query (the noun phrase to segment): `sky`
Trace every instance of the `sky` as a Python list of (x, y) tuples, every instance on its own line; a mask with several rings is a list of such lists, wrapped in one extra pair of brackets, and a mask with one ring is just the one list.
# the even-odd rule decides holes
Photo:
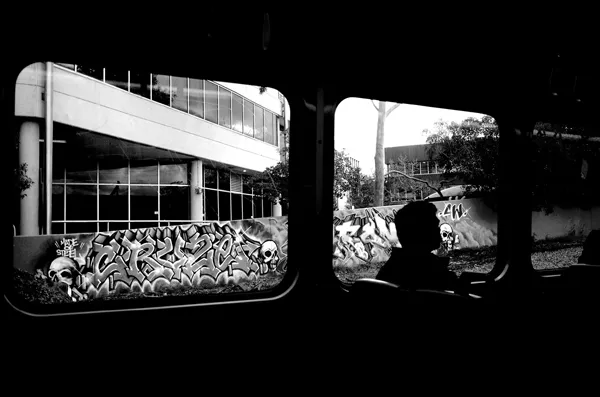
[[(349, 156), (359, 161), (362, 172), (370, 175), (374, 170), (374, 161), (377, 126), (377, 112), (370, 100), (359, 98), (347, 98), (337, 107), (335, 115), (335, 150), (344, 150)], [(384, 148), (388, 147), (421, 144), (426, 143), (426, 136), (421, 132), (425, 129), (432, 129), (435, 122), (441, 120), (459, 122), (469, 117), (481, 118), (483, 114), (405, 104), (401, 105), (391, 113), (386, 120), (385, 129)], [(390, 108), (392, 104), (388, 103), (386, 108)]]

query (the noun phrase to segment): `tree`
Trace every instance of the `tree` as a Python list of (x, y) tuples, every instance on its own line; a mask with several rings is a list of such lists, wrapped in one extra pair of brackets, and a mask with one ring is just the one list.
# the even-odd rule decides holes
[[(262, 172), (248, 178), (248, 185), (254, 189), (255, 194), (259, 194), (273, 202), (279, 201), (281, 205), (287, 207), (289, 200), (288, 188), (289, 172), (289, 164), (287, 160), (287, 150), (285, 150), (285, 154), (280, 162), (273, 166), (267, 168)], [(344, 152), (335, 150), (334, 173), (334, 191), (333, 198), (334, 208), (337, 209), (337, 200), (347, 194), (352, 198), (360, 184), (360, 169), (352, 165), (348, 155)]]
[(468, 118), (460, 123), (439, 121), (434, 124), (435, 131), (424, 130), (423, 132), (428, 135), (427, 141), (429, 145), (428, 152), (430, 159), (436, 162), (443, 171), (442, 178), (452, 180), (464, 180), (466, 191), (469, 193), (477, 191), (485, 194), (493, 192), (498, 185), (499, 135), (498, 127), (494, 119), (489, 116), (484, 116), (480, 119)]
[(384, 149), (385, 119), (401, 104), (395, 103), (390, 109), (386, 110), (387, 103), (383, 101), (379, 101), (379, 106), (375, 105), (375, 101), (371, 101), (378, 113), (377, 133), (375, 159), (375, 193), (374, 206), (382, 206), (384, 201), (384, 154)]
[[(573, 206), (585, 208), (600, 202), (598, 195), (594, 194), (594, 188), (600, 176), (600, 143), (589, 140), (590, 133), (584, 128), (558, 124), (537, 123), (534, 128), (530, 151), (532, 158), (532, 169), (522, 170), (531, 174), (534, 179), (532, 192), (515, 192), (516, 198), (520, 194), (532, 194), (532, 210), (544, 210), (549, 214), (556, 205), (567, 207)], [(497, 200), (496, 191), (499, 175), (499, 131), (495, 120), (489, 116), (485, 116), (480, 119), (468, 118), (460, 123), (436, 122), (433, 131), (423, 130), (428, 135), (427, 142), (430, 146), (428, 152), (429, 158), (437, 163), (443, 169), (443, 178), (456, 178), (462, 180), (468, 194), (476, 192), (482, 195), (491, 206), (495, 207)]]

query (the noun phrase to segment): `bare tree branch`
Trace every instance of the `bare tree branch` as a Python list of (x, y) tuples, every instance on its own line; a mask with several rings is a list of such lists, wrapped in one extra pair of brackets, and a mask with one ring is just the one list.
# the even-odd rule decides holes
[(372, 99), (371, 102), (377, 111), (379, 111), (379, 108), (376, 106), (374, 101)]
[(391, 108), (386, 111), (385, 117), (387, 118), (393, 110), (394, 110), (401, 105), (399, 103), (395, 103), (397, 104), (394, 104)]
[(441, 191), (441, 189), (439, 189), (431, 185), (428, 181), (408, 175), (402, 172), (394, 170), (390, 170), (386, 175), (386, 176), (390, 174), (395, 173), (399, 174), (411, 180), (413, 180), (424, 184), (430, 188), (431, 189), (436, 191), (440, 197), (444, 197)]

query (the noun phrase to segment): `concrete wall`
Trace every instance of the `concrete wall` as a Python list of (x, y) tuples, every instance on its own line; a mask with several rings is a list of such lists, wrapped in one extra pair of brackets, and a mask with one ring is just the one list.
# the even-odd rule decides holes
[[(125, 91), (111, 85), (61, 67), (54, 66), (54, 100), (53, 115), (54, 121), (119, 138), (166, 149), (193, 156), (256, 171), (262, 171), (267, 167), (275, 165), (279, 160), (278, 148), (178, 110)], [(22, 71), (17, 81), (15, 115), (26, 117), (44, 117), (44, 104), (41, 93), (45, 90), (45, 64), (33, 64)]]
[[(396, 226), (393, 221), (396, 213), (403, 205), (362, 209), (335, 211), (333, 219), (333, 266), (354, 266), (388, 261), (392, 247), (400, 247), (396, 232)], [(497, 244), (497, 214), (479, 199), (465, 199), (434, 202), (438, 211), (443, 244), (439, 251), (488, 246)], [(537, 240), (542, 239), (573, 236), (585, 237), (592, 230), (600, 228), (600, 207), (589, 210), (556, 208), (552, 214), (547, 215), (543, 212), (532, 212), (532, 234)]]
[(287, 268), (287, 216), (258, 219), (155, 228), (127, 230), (100, 233), (14, 237), (14, 267), (69, 286), (69, 292), (74, 301), (85, 300), (122, 291), (152, 292), (164, 287), (183, 286), (206, 286), (236, 284), (242, 280), (255, 279), (270, 273), (284, 273)]

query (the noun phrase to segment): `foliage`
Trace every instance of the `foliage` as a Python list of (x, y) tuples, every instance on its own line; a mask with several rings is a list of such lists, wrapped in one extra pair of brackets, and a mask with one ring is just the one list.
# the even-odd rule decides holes
[[(599, 203), (598, 196), (593, 193), (594, 184), (598, 184), (600, 160), (600, 145), (587, 139), (588, 131), (583, 128), (557, 124), (539, 123), (535, 126), (530, 149), (532, 165), (530, 169), (522, 170), (531, 174), (534, 181), (532, 195), (532, 210), (544, 210), (549, 214), (556, 205), (565, 207), (578, 206), (585, 208)], [(431, 160), (436, 161), (443, 170), (443, 178), (457, 178), (463, 181), (468, 193), (480, 192), (485, 198), (496, 201), (495, 189), (498, 185), (499, 171), (499, 131), (495, 120), (487, 115), (479, 119), (469, 118), (460, 123), (439, 121), (435, 124), (434, 131), (425, 130), (429, 146), (428, 153)]]
[(34, 182), (27, 174), (28, 165), (25, 162), (19, 165), (21, 166), (14, 168), (14, 181), (16, 190), (20, 193), (20, 198), (24, 198), (28, 195), (22, 192), (24, 192), (32, 186)]
[(427, 141), (429, 145), (428, 152), (430, 159), (434, 160), (443, 171), (442, 178), (447, 179), (459, 179), (465, 182), (467, 193), (475, 192), (492, 193), (498, 184), (499, 136), (498, 126), (491, 116), (483, 116), (480, 120), (473, 118), (468, 118), (460, 123), (439, 121), (434, 124), (435, 131), (424, 130), (424, 134), (428, 134)]

